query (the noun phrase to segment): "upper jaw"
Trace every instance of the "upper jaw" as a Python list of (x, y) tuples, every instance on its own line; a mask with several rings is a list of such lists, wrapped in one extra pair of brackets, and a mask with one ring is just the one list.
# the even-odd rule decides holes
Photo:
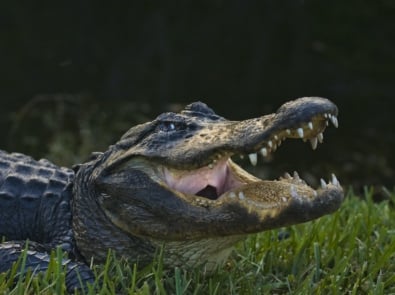
[(254, 146), (249, 150), (245, 151), (248, 155), (251, 164), (255, 166), (258, 160), (258, 154), (265, 157), (276, 151), (279, 146), (288, 138), (297, 139), (301, 139), (306, 142), (310, 143), (313, 150), (317, 148), (318, 144), (323, 142), (324, 137), (323, 133), (327, 126), (331, 123), (337, 128), (338, 126), (337, 112), (329, 112), (319, 113), (309, 118), (307, 121), (302, 122), (298, 125), (293, 125), (291, 124), (285, 128), (271, 128), (270, 133), (265, 139)]
[[(338, 111), (336, 106), (327, 99), (317, 98), (301, 98), (285, 104), (278, 109), (276, 113), (256, 118), (240, 121), (231, 121), (223, 120), (216, 122), (210, 122), (202, 123), (199, 130), (190, 138), (173, 143), (169, 143), (170, 147), (157, 155), (158, 160), (164, 159), (168, 165), (182, 169), (196, 169), (206, 165), (210, 167), (222, 159), (235, 155), (248, 155), (253, 165), (257, 163), (258, 153), (264, 157), (274, 152), (287, 138), (300, 139), (310, 142), (312, 148), (316, 150), (318, 143), (323, 143), (323, 132), (330, 123), (338, 128)], [(167, 152), (174, 149), (171, 153)]]

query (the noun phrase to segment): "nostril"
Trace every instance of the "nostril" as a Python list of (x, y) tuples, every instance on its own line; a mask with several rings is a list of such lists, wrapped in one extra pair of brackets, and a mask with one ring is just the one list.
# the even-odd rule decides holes
[(195, 194), (198, 196), (204, 197), (212, 200), (216, 200), (218, 198), (217, 189), (214, 187), (210, 185), (208, 185), (203, 189), (201, 190), (197, 193)]

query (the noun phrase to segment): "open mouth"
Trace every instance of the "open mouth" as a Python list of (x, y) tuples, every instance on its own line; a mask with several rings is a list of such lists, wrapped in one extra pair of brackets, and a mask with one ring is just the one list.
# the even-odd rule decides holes
[[(288, 128), (280, 129), (273, 133), (269, 139), (256, 145), (254, 149), (244, 154), (241, 154), (234, 151), (221, 151), (211, 157), (211, 162), (203, 167), (192, 170), (183, 170), (167, 167), (163, 167), (163, 180), (166, 186), (179, 195), (181, 194), (199, 205), (209, 204), (227, 198), (235, 198), (242, 200), (248, 195), (250, 201), (254, 199), (254, 195), (274, 195), (274, 190), (276, 190), (276, 197), (285, 201), (291, 198), (296, 198), (300, 197), (309, 198), (313, 198), (317, 196), (320, 190), (324, 190), (333, 186), (340, 189), (340, 184), (335, 175), (332, 174), (331, 179), (327, 182), (321, 179), (321, 186), (317, 190), (310, 188), (295, 172), (292, 176), (286, 173), (286, 174), (278, 180), (270, 181), (270, 189), (265, 186), (269, 181), (260, 179), (247, 172), (238, 165), (232, 161), (232, 156), (247, 156), (253, 166), (257, 165), (259, 157), (266, 157), (275, 152), (278, 147), (288, 138), (302, 139), (302, 140), (310, 143), (313, 150), (317, 149), (318, 143), (323, 143), (323, 133), (325, 129), (330, 123), (338, 128), (338, 121), (336, 113), (329, 113), (316, 114), (308, 121), (304, 122), (293, 128)], [(263, 201), (260, 197), (259, 202)]]
[[(344, 194), (337, 177), (333, 174), (328, 182), (321, 180), (321, 185), (315, 189), (311, 187), (295, 173), (291, 177), (288, 173), (276, 180), (261, 179), (246, 171), (231, 159), (244, 156), (255, 166), (261, 158), (269, 156), (287, 139), (300, 139), (309, 143), (314, 150), (323, 140), (323, 132), (330, 124), (338, 128), (337, 107), (327, 99), (314, 98), (302, 98), (283, 104), (275, 113), (255, 118), (239, 121), (230, 121), (218, 116), (210, 109), (202, 103), (192, 104), (179, 114), (170, 113), (161, 115), (153, 124), (141, 125), (131, 129), (120, 141), (118, 151), (106, 159), (108, 166), (97, 180), (97, 186), (101, 191), (99, 199), (107, 215), (115, 225), (134, 235), (145, 236), (174, 241), (247, 234), (308, 221), (336, 211), (341, 204)], [(138, 137), (140, 130), (145, 130), (144, 136)]]

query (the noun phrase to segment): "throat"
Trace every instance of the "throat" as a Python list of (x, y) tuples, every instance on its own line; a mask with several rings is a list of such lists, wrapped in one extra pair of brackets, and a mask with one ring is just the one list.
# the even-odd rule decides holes
[(203, 189), (201, 190), (195, 195), (207, 198), (211, 200), (216, 200), (218, 197), (217, 189), (214, 187), (210, 185), (208, 185)]

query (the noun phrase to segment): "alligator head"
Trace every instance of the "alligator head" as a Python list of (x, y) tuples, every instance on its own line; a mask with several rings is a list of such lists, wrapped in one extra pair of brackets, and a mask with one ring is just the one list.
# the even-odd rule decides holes
[[(188, 248), (187, 254), (181, 254), (184, 262), (188, 260), (185, 256), (196, 255), (195, 260), (219, 260), (208, 256), (221, 256), (219, 252), (227, 251), (234, 243), (247, 234), (308, 221), (333, 212), (340, 206), (344, 193), (334, 174), (328, 183), (322, 180), (320, 188), (312, 188), (296, 174), (286, 174), (278, 180), (265, 180), (257, 178), (244, 170), (231, 159), (235, 156), (248, 156), (253, 166), (257, 164), (259, 154), (264, 157), (275, 151), (286, 138), (309, 140), (314, 150), (323, 138), (323, 132), (330, 122), (337, 127), (337, 107), (326, 98), (308, 97), (288, 102), (279, 108), (276, 113), (257, 118), (241, 121), (230, 121), (215, 114), (213, 110), (199, 102), (190, 104), (181, 113), (163, 113), (153, 121), (131, 128), (114, 146), (91, 162), (81, 165), (76, 177), (75, 200), (77, 212), (74, 224), (85, 232), (90, 230), (78, 216), (87, 215), (84, 219), (92, 219), (101, 212), (100, 224), (110, 223), (114, 233), (114, 227), (128, 237), (137, 238), (148, 245), (170, 244), (173, 248), (172, 253)], [(85, 238), (79, 230), (76, 239), (80, 245)], [(85, 202), (84, 210), (91, 211), (83, 213), (78, 208), (78, 202)], [(87, 196), (98, 206), (88, 205)], [(94, 256), (94, 250), (86, 250), (88, 256)], [(122, 252), (122, 246), (114, 246), (117, 250)], [(170, 264), (177, 264), (172, 257)], [(213, 253), (205, 255), (207, 251)], [(192, 247), (204, 249), (197, 250)]]

